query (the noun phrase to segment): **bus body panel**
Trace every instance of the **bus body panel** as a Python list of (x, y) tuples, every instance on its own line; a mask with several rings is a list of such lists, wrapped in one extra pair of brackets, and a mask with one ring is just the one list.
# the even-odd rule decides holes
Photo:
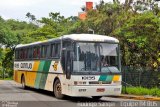
[[(16, 67), (14, 73), (15, 71), (15, 81), (21, 83), (21, 76), (24, 75), (26, 80), (26, 86), (33, 87), (33, 88), (42, 89), (50, 91), (53, 91), (53, 83), (56, 77), (59, 78), (60, 81), (62, 86), (62, 94), (73, 96), (89, 96), (94, 95), (92, 96), (103, 95), (101, 96), (110, 95), (117, 95), (121, 93), (121, 75), (117, 74), (111, 75), (112, 74), (98, 75), (73, 75), (72, 74), (71, 79), (65, 79), (66, 77), (66, 75), (61, 73), (56, 73), (56, 71), (50, 71), (53, 70), (53, 65), (55, 62), (56, 61), (51, 61), (50, 66), (46, 66), (50, 68), (48, 68), (48, 72), (44, 73), (37, 70), (42, 70), (43, 67), (42, 66), (46, 67), (43, 61), (38, 61), (30, 62), (32, 61), (28, 62), (33, 64), (32, 71), (24, 71), (21, 67), (19, 71)], [(103, 88), (106, 90), (103, 92), (95, 92), (97, 91), (95, 90), (99, 88)], [(79, 84), (75, 85), (74, 82), (77, 82), (81, 83), (85, 82), (85, 84)], [(18, 64), (25, 63), (22, 61), (20, 62), (15, 62), (15, 64), (20, 63)], [(59, 63), (57, 66), (57, 72), (60, 67), (58, 67)], [(85, 88), (85, 92), (81, 91), (79, 90), (84, 90)], [(39, 63), (41, 62), (41, 64)], [(62, 72), (62, 69), (61, 70)], [(114, 91), (115, 90), (117, 91)]]
[[(91, 95), (95, 96), (102, 95), (102, 96), (109, 95), (117, 95), (121, 93), (121, 79), (122, 79), (121, 75), (116, 75), (118, 74), (114, 75), (107, 74), (105, 75), (75, 75), (71, 76), (71, 79), (69, 80), (62, 81), (63, 85), (63, 87), (66, 87), (64, 88), (68, 90), (63, 91), (63, 94), (73, 96), (91, 96)], [(105, 91), (103, 92), (96, 92), (97, 88), (98, 89), (101, 88), (105, 89)], [(83, 79), (85, 78), (87, 79), (87, 76), (89, 80), (85, 80)], [(74, 83), (76, 82), (77, 84)]]
[[(111, 86), (113, 85), (109, 85), (107, 86), (72, 86), (68, 87), (70, 88), (66, 94), (66, 95), (73, 96), (81, 97), (88, 96), (88, 97), (93, 96), (104, 96), (115, 95), (119, 95), (121, 94), (121, 90), (122, 86), (120, 85), (115, 85)], [(97, 89), (105, 89), (105, 91), (101, 92), (97, 92)]]
[(62, 68), (60, 64), (60, 61), (46, 60), (41, 60), (37, 61), (38, 60), (34, 61), (15, 61), (14, 64), (14, 80), (19, 83), (21, 83), (21, 76), (24, 75), (26, 84), (28, 86), (39, 89), (39, 88), (42, 89), (48, 89), (52, 90), (50, 86), (51, 81), (52, 81), (52, 85), (53, 87), (53, 83), (54, 77), (52, 80), (51, 77), (52, 75), (57, 76), (54, 74), (61, 74), (63, 73), (61, 68)]

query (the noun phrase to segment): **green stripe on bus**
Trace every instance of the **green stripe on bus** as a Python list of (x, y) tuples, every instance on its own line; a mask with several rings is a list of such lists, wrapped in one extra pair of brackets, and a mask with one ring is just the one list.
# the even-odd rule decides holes
[(44, 65), (45, 65), (45, 61), (40, 61), (40, 62), (39, 66), (38, 71), (43, 71)]
[(106, 81), (112, 81), (113, 79), (113, 75), (107, 75)]
[(42, 73), (37, 72), (35, 84), (35, 88), (39, 88), (39, 85)]
[(45, 61), (40, 61), (40, 62), (37, 73), (36, 78), (35, 84), (35, 88), (39, 88), (41, 78), (42, 74), (43, 73), (39, 73), (43, 71), (43, 66), (44, 68)]
[(44, 68), (43, 67), (43, 72), (46, 72), (44, 73), (43, 73), (41, 77), (40, 86), (38, 86), (42, 89), (46, 88), (45, 87), (46, 81), (48, 76), (49, 68), (50, 70), (51, 61), (45, 61)]
[(48, 72), (50, 68), (51, 60), (48, 61), (47, 62), (46, 60), (45, 65), (43, 69), (44, 72)]
[(99, 81), (105, 81), (107, 77), (106, 75), (100, 75)]
[(98, 81), (112, 81), (113, 79), (113, 75), (102, 75), (100, 76)]

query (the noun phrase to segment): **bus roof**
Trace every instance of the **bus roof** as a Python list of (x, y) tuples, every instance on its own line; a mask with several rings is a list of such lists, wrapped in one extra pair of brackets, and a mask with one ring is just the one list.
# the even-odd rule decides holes
[(119, 43), (119, 40), (113, 37), (103, 35), (91, 34), (69, 34), (71, 35), (66, 35), (56, 38), (46, 40), (42, 41), (35, 42), (27, 44), (20, 44), (15, 47), (18, 48), (28, 46), (36, 45), (42, 43), (50, 42), (58, 40), (65, 39), (63, 40), (68, 39), (78, 41), (83, 41), (98, 42), (106, 42), (115, 43)]
[(65, 35), (60, 38), (67, 39), (71, 39), (77, 41), (92, 41), (95, 42), (93, 41), (100, 42), (106, 42), (119, 43), (119, 40), (113, 37), (103, 35), (91, 34), (72, 34), (68, 35)]

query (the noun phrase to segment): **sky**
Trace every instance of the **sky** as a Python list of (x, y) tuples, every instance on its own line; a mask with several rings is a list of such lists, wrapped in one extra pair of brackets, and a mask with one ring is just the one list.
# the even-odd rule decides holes
[[(84, 6), (86, 1), (92, 1), (95, 3), (93, 4), (99, 3), (100, 0), (0, 0), (0, 16), (5, 19), (10, 19), (10, 18), (14, 19), (23, 20), (27, 20), (26, 17), (26, 13), (29, 12), (34, 15), (35, 15), (37, 19), (40, 19), (42, 17), (48, 17), (48, 14), (51, 12), (59, 12), (66, 17), (73, 16), (77, 16), (79, 11), (80, 13), (81, 11), (81, 7)], [(104, 0), (105, 2), (109, 2), (113, 0)]]
[[(94, 2), (94, 5), (99, 3), (100, 0), (0, 0), (0, 16), (5, 19), (8, 19), (13, 18), (11, 19), (25, 20), (26, 22), (26, 13), (29, 12), (34, 15), (35, 15), (36, 18), (39, 19), (42, 17), (48, 17), (49, 13), (52, 12), (60, 12), (61, 14), (62, 15), (66, 17), (73, 16), (78, 16), (78, 12), (81, 12), (81, 7), (84, 6), (86, 1), (90, 1)], [(112, 0), (103, 0), (106, 2), (110, 2), (114, 0)], [(125, 0), (120, 0), (123, 1)]]

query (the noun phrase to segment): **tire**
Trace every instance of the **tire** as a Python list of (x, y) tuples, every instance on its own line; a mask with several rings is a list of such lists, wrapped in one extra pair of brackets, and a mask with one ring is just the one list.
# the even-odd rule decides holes
[(54, 91), (53, 89), (55, 97), (59, 99), (61, 99), (65, 96), (62, 94), (62, 89), (61, 84), (59, 79), (57, 79), (54, 84)]
[(92, 96), (93, 99), (98, 100), (102, 98), (102, 96)]
[(23, 74), (21, 81), (22, 87), (24, 89), (26, 89), (25, 78)]

